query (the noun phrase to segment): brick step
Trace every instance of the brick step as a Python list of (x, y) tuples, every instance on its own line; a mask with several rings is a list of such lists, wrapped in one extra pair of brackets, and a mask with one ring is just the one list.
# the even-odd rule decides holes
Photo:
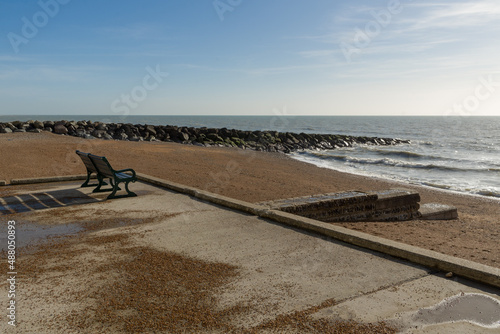
[[(354, 191), (339, 193), (333, 193), (272, 201), (258, 203), (267, 206), (273, 209), (280, 210), (305, 217), (327, 222), (356, 221), (402, 221), (427, 217), (449, 217), (444, 219), (452, 219), (457, 216), (455, 207), (442, 206), (441, 208), (447, 207), (448, 209), (439, 210), (431, 208), (438, 208), (437, 204), (430, 205), (423, 208), (423, 213), (419, 204), (420, 196), (417, 192), (406, 189), (388, 189), (388, 190), (368, 192)], [(439, 219), (441, 218), (429, 218), (432, 219)]]

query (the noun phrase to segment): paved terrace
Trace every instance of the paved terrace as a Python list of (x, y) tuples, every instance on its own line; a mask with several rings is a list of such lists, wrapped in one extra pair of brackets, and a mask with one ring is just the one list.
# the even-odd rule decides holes
[[(5, 231), (8, 220), (16, 220), (17, 244), (23, 247), (17, 263), (17, 326), (14, 330), (3, 316), (0, 325), (0, 333), (54, 333), (151, 331), (155, 329), (178, 330), (183, 322), (187, 332), (212, 332), (221, 333), (231, 330), (265, 333), (274, 328), (281, 332), (300, 333), (310, 330), (319, 332), (321, 326), (359, 326), (366, 323), (385, 328), (381, 321), (408, 333), (500, 333), (500, 290), (496, 287), (471, 281), (454, 275), (450, 278), (445, 277), (446, 273), (342, 242), (327, 236), (294, 227), (252, 214), (224, 207), (144, 182), (137, 182), (130, 187), (139, 197), (105, 200), (107, 193), (91, 194), (92, 188), (79, 188), (81, 180), (0, 187), (0, 223)], [(196, 328), (192, 323), (207, 304), (219, 318), (215, 320), (200, 318)], [(7, 284), (0, 286), (0, 305), (7, 305)], [(177, 270), (187, 278), (165, 278), (164, 274)], [(0, 246), (6, 250), (6, 235), (1, 233)], [(182, 307), (182, 301), (190, 305), (201, 304), (197, 309)], [(161, 326), (157, 321), (169, 322), (178, 318), (178, 323)], [(168, 290), (180, 295), (190, 295), (179, 301)], [(357, 324), (342, 321), (354, 320)]]

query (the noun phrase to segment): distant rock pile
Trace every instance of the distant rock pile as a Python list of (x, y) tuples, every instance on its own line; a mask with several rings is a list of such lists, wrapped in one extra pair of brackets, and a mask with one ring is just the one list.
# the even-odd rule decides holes
[(295, 133), (272, 131), (246, 131), (223, 128), (205, 128), (182, 127), (167, 125), (158, 125), (91, 122), (92, 121), (66, 121), (29, 121), (25, 122), (17, 121), (5, 123), (0, 123), (0, 133), (23, 132), (36, 132), (47, 131), (62, 135), (70, 135), (88, 139), (97, 138), (109, 140), (148, 141), (160, 141), (173, 142), (203, 146), (217, 146), (236, 147), (261, 151), (289, 153), (295, 151), (310, 149), (324, 150), (351, 146), (355, 144), (392, 145), (410, 142), (406, 140), (372, 137), (359, 137), (340, 135)]

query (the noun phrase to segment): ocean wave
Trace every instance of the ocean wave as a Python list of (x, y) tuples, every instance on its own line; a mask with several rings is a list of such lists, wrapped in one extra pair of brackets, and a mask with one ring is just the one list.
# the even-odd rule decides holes
[(429, 164), (398, 160), (387, 158), (381, 158), (379, 159), (356, 157), (348, 155), (335, 155), (318, 152), (303, 152), (302, 155), (307, 155), (313, 158), (324, 160), (329, 160), (362, 165), (379, 165), (402, 168), (420, 169), (459, 172), (489, 172), (497, 170), (488, 167), (480, 168), (482, 167), (477, 168), (457, 167), (448, 165), (429, 163)]
[(388, 156), (400, 157), (405, 158), (412, 158), (421, 159), (428, 158), (431, 156), (429, 156), (415, 152), (407, 151), (403, 150), (399, 151), (393, 151), (378, 149), (369, 149), (369, 152), (373, 152), (379, 155)]
[(427, 186), (433, 187), (435, 188), (444, 189), (448, 190), (452, 188), (452, 186), (448, 185), (439, 184), (430, 182), (423, 182), (420, 184)]
[[(386, 160), (381, 159), (369, 161), (371, 163), (362, 168), (360, 163), (347, 162), (353, 158), (348, 155), (340, 156), (335, 156), (318, 152), (303, 152), (290, 155), (299, 160), (310, 163), (323, 168), (328, 168), (361, 175), (379, 177), (386, 179), (397, 180), (407, 183), (427, 186), (445, 191), (451, 191), (464, 193), (498, 199), (500, 200), (500, 184), (494, 181), (496, 177), (491, 171), (485, 172), (489, 169), (472, 169), (473, 173), (469, 172), (467, 169), (442, 166), (437, 166), (428, 165), (426, 166), (420, 165), (403, 168), (392, 167), (390, 165), (403, 166), (395, 161)], [(430, 173), (423, 167), (430, 169), (435, 168), (438, 174)], [(411, 174), (409, 168), (415, 168)], [(419, 168), (423, 171), (418, 173)]]
[[(354, 145), (351, 147), (347, 147), (335, 149), (329, 153), (336, 152), (332, 154), (325, 153), (328, 151), (312, 152), (313, 153), (317, 153), (324, 154), (328, 156), (333, 155), (337, 155), (340, 153), (345, 153), (353, 156), (357, 156), (361, 157), (366, 156), (375, 156), (386, 157), (404, 161), (412, 160), (439, 162), (447, 162), (455, 164), (473, 164), (477, 161), (471, 160), (458, 159), (450, 156), (436, 155), (411, 151), (411, 146), (409, 150), (401, 149), (399, 150), (394, 147), (381, 147), (370, 145)], [(492, 166), (496, 166), (493, 162)]]
[(371, 153), (374, 153), (378, 155), (404, 158), (425, 159), (443, 159), (443, 158), (419, 153), (410, 151), (402, 150), (386, 150), (374, 147), (365, 147), (365, 151), (366, 150)]
[[(371, 146), (373, 147), (364, 147), (359, 151), (360, 155), (370, 154), (378, 156), (395, 158), (399, 160), (402, 159), (426, 161), (441, 162), (451, 163), (463, 165), (472, 165), (477, 164), (477, 160), (472, 160), (464, 159), (462, 155), (460, 158), (450, 156), (442, 155), (437, 155), (422, 153), (406, 150), (397, 150)], [(500, 167), (499, 165), (492, 161), (483, 161), (487, 164), (494, 167), (490, 168), (493, 172), (493, 168)], [(447, 153), (448, 155), (451, 153)]]
[(479, 195), (485, 196), (492, 197), (500, 198), (500, 192), (496, 191), (488, 190), (479, 190), (474, 192), (475, 193)]

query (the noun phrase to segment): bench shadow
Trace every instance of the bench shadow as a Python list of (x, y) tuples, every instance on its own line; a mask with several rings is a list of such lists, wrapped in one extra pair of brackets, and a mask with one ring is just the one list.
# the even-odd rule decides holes
[(0, 213), (5, 215), (10, 214), (41, 210), (45, 209), (92, 203), (100, 201), (76, 189), (65, 189), (63, 190), (59, 190), (12, 196), (4, 197), (0, 197)]

